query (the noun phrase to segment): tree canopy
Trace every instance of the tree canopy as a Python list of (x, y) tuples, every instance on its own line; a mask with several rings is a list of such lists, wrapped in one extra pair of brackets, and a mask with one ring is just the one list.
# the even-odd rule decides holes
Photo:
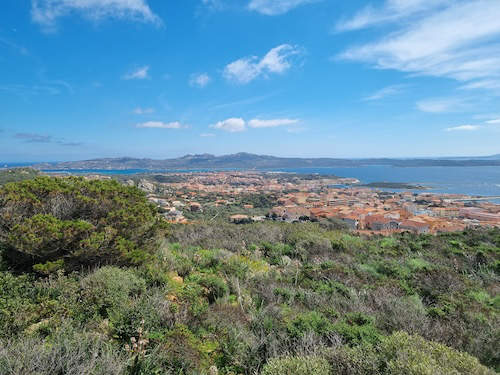
[(162, 225), (156, 214), (156, 208), (148, 202), (143, 192), (133, 187), (124, 186), (113, 180), (87, 180), (81, 177), (53, 178), (44, 176), (30, 180), (7, 184), (0, 188), (0, 245), (3, 249), (7, 260), (12, 266), (24, 268), (39, 265), (35, 268), (42, 271), (58, 267), (69, 269), (97, 263), (117, 263), (121, 264), (141, 262), (148, 253), (155, 248)]

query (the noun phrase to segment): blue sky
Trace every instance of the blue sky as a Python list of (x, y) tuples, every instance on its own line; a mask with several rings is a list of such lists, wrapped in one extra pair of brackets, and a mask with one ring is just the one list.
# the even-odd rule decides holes
[(483, 155), (500, 153), (500, 1), (494, 0), (141, 0), (3, 0), (0, 21), (0, 158), (1, 162), (73, 160), (121, 156), (167, 158), (192, 153), (228, 154), (242, 151), (283, 156), (388, 157)]

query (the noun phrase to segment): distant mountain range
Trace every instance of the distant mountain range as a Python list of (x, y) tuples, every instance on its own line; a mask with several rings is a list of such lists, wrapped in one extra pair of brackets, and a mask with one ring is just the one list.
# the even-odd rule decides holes
[(150, 159), (142, 159), (126, 157), (116, 158), (104, 158), (80, 161), (35, 164), (31, 167), (38, 169), (52, 169), (57, 170), (80, 169), (124, 170), (131, 169), (160, 170), (187, 169), (209, 169), (230, 168), (253, 169), (295, 168), (312, 167), (351, 167), (377, 165), (385, 165), (399, 167), (448, 166), (500, 166), (500, 154), (494, 156), (459, 158), (455, 157), (445, 158), (426, 158), (404, 159), (382, 158), (354, 159), (326, 158), (291, 158), (245, 153), (238, 153), (229, 155), (217, 156), (209, 154), (188, 155), (178, 158), (160, 160)]

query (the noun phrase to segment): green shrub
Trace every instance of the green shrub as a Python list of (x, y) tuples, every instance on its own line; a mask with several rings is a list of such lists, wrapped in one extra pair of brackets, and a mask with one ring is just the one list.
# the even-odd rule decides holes
[(343, 347), (331, 350), (328, 357), (334, 374), (339, 375), (472, 375), (494, 375), (493, 371), (481, 365), (477, 359), (466, 353), (460, 352), (441, 344), (428, 341), (419, 336), (413, 336), (401, 331), (382, 339), (379, 345), (364, 344), (353, 348)]
[(81, 280), (82, 298), (84, 309), (96, 312), (103, 317), (107, 317), (112, 310), (119, 309), (128, 303), (130, 297), (137, 295), (145, 291), (146, 284), (144, 280), (138, 277), (132, 271), (111, 266), (108, 266), (98, 269)]
[(0, 374), (23, 375), (52, 375), (56, 374), (75, 375), (83, 374), (104, 375), (124, 375), (127, 358), (124, 354), (95, 335), (78, 334), (64, 329), (49, 340), (44, 340), (37, 338), (23, 338), (18, 340), (0, 341)]
[(290, 357), (276, 358), (269, 360), (267, 364), (263, 368), (261, 375), (330, 375), (330, 367), (327, 361), (323, 358), (310, 356), (306, 357)]
[(364, 343), (376, 344), (380, 341), (381, 335), (377, 328), (374, 325), (374, 319), (370, 316), (360, 313), (348, 313), (341, 321), (334, 324), (333, 331), (341, 335), (345, 342), (350, 345), (358, 345)]
[(428, 341), (419, 336), (411, 336), (404, 332), (397, 332), (392, 335), (384, 339), (379, 347), (380, 355), (383, 359), (387, 367), (386, 373), (392, 375), (445, 375), (449, 374), (464, 375), (482, 375), (493, 374), (493, 372), (480, 364), (478, 360), (466, 353), (460, 352), (444, 345)]
[(320, 335), (324, 335), (332, 331), (333, 327), (332, 323), (322, 314), (315, 311), (300, 314), (287, 325), (287, 329), (290, 336), (296, 338), (300, 338), (305, 334), (309, 332), (314, 332)]
[(224, 296), (229, 293), (229, 289), (224, 279), (216, 275), (212, 274), (203, 274), (195, 274), (190, 276), (187, 281), (195, 282), (206, 289), (206, 296), (211, 304), (216, 301), (215, 300)]
[(0, 273), (0, 337), (9, 337), (21, 330), (25, 328), (37, 318), (36, 310), (37, 306), (35, 302), (36, 294), (36, 290), (33, 286), (33, 279), (26, 275), (16, 276), (6, 271)]
[(96, 263), (141, 263), (157, 246), (157, 235), (163, 231), (164, 226), (157, 216), (156, 208), (148, 202), (144, 194), (136, 188), (124, 186), (113, 180), (92, 181), (76, 177), (60, 178), (38, 177), (31, 180), (6, 184), (0, 188), (0, 247), (11, 266), (26, 270), (37, 264), (46, 264), (45, 268), (39, 266), (38, 270), (43, 272), (50, 271), (56, 263), (64, 258), (64, 267), (69, 270)]

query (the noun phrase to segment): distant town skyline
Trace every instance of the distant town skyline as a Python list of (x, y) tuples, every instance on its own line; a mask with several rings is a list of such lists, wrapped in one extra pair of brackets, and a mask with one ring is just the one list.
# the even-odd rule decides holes
[(289, 157), (322, 157), (341, 158), (483, 156), (500, 153), (500, 2), (496, 0), (193, 0), (182, 1), (146, 0), (5, 0), (0, 17), (0, 162), (82, 160), (102, 157), (173, 158), (188, 154), (229, 154), (241, 152)]

